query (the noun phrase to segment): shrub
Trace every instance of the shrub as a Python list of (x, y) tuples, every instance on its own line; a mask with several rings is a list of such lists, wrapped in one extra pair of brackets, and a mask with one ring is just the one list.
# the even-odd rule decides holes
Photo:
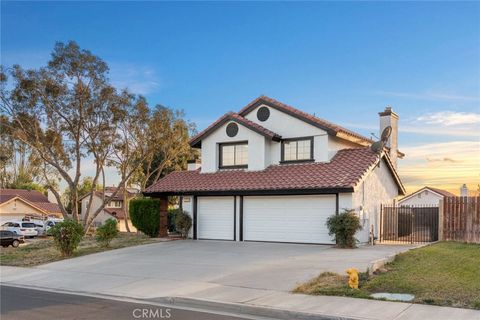
[(132, 199), (129, 204), (129, 212), (132, 223), (138, 230), (151, 237), (155, 237), (158, 236), (160, 225), (160, 201), (156, 199), (146, 198), (140, 199)]
[(111, 241), (117, 236), (119, 232), (117, 228), (117, 220), (112, 218), (108, 218), (102, 225), (97, 228), (95, 237), (98, 243), (99, 242), (103, 247), (108, 247)]
[(180, 232), (183, 238), (186, 238), (190, 229), (192, 225), (192, 219), (185, 211), (179, 210), (175, 213), (175, 226), (176, 230)]
[(53, 237), (55, 245), (60, 252), (61, 252), (62, 256), (71, 256), (78, 246), (81, 241), (83, 237), (84, 231), (83, 227), (77, 221), (70, 219), (65, 220), (65, 221), (58, 223), (49, 230), (49, 232)]
[(342, 213), (330, 216), (327, 220), (327, 226), (329, 230), (329, 235), (334, 236), (337, 246), (344, 248), (355, 248), (357, 239), (355, 237), (356, 232), (362, 229), (359, 218), (351, 208), (350, 210), (344, 210)]

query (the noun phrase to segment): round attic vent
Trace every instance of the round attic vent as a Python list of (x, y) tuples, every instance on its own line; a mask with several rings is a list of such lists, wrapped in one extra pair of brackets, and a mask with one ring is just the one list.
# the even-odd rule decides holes
[(260, 107), (257, 112), (257, 116), (258, 120), (262, 121), (262, 122), (266, 121), (269, 117), (270, 116), (270, 112), (268, 108), (266, 107)]
[(235, 137), (237, 134), (239, 129), (237, 124), (233, 122), (232, 122), (228, 124), (226, 128), (226, 134), (230, 137)]

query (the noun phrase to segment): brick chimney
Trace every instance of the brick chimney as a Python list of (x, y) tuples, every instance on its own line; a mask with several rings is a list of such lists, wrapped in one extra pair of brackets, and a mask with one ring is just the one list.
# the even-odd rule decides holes
[(380, 124), (380, 137), (385, 127), (391, 126), (392, 130), (391, 134), (386, 145), (387, 148), (389, 148), (389, 156), (396, 170), (397, 164), (398, 152), (397, 154), (398, 146), (398, 122), (399, 116), (394, 112), (390, 106), (387, 106), (383, 112), (379, 112)]

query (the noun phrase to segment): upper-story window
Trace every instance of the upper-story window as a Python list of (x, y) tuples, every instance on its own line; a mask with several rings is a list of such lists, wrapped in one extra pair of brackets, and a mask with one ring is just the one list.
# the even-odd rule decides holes
[(248, 142), (237, 142), (235, 143), (225, 143), (219, 145), (219, 169), (226, 168), (248, 168)]
[(111, 201), (110, 201), (108, 205), (109, 208), (121, 208), (122, 206), (122, 201), (118, 201), (115, 200)]
[(282, 162), (299, 161), (309, 161), (313, 160), (313, 137), (306, 138), (302, 138), (288, 139), (282, 141), (281, 160)]

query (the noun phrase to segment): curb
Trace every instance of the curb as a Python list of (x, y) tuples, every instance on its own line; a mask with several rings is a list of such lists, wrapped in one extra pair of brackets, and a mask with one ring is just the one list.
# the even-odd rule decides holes
[(333, 315), (309, 313), (269, 307), (254, 306), (252, 305), (236, 303), (228, 303), (212, 300), (181, 297), (164, 297), (154, 299), (153, 301), (182, 307), (201, 308), (223, 312), (244, 315), (256, 316), (284, 320), (354, 320), (362, 319), (348, 316)]

